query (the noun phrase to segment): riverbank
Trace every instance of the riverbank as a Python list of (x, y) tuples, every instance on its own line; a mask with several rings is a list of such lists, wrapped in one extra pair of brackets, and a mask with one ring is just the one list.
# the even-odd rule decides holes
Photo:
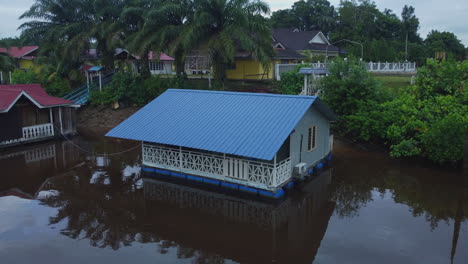
[(90, 106), (88, 105), (78, 110), (77, 117), (77, 129), (80, 134), (99, 136), (105, 135), (108, 131), (116, 126), (125, 120), (141, 108), (142, 107), (127, 107), (114, 110), (107, 106)]

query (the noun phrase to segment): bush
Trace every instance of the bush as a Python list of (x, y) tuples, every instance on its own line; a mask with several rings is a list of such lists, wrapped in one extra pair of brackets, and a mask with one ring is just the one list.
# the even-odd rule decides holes
[(416, 84), (405, 89), (400, 90), (396, 97), (390, 100), (381, 92), (381, 88), (357, 66), (338, 60), (331, 68), (332, 75), (325, 79), (325, 99), (336, 112), (341, 115), (340, 120), (336, 126), (338, 132), (350, 138), (363, 141), (369, 141), (385, 144), (389, 147), (391, 156), (398, 158), (420, 156), (439, 164), (448, 163), (455, 163), (463, 158), (463, 144), (465, 133), (468, 128), (468, 110), (467, 97), (464, 91), (468, 80), (467, 71), (467, 62), (442, 62), (428, 61), (428, 67), (420, 68)]
[(323, 83), (324, 100), (338, 115), (343, 116), (354, 114), (367, 104), (383, 100), (382, 99), (382, 90), (380, 89), (379, 82), (363, 68), (360, 62), (355, 59), (346, 59), (336, 58), (329, 67), (330, 75), (324, 78)]
[(42, 85), (46, 91), (49, 95), (58, 97), (62, 97), (71, 91), (71, 86), (68, 80), (64, 78), (60, 78), (59, 76), (55, 75), (54, 76), (50, 78), (50, 79), (43, 82)]
[(437, 121), (431, 125), (425, 133), (421, 137), (421, 141), (424, 151), (424, 156), (433, 161), (439, 163), (455, 162), (463, 159), (463, 149), (465, 132), (468, 128), (467, 118), (454, 113), (455, 114), (450, 114), (442, 119)]
[(11, 82), (13, 84), (28, 84), (39, 83), (39, 79), (35, 73), (31, 70), (24, 70), (16, 69), (12, 72), (11, 79), (12, 79)]
[(151, 76), (145, 80), (139, 76), (133, 76), (132, 74), (119, 72), (115, 74), (109, 85), (105, 86), (102, 92), (96, 91), (94, 88), (90, 95), (90, 102), (94, 105), (104, 105), (119, 101), (128, 104), (134, 104), (142, 106), (155, 98), (169, 88), (175, 88), (180, 87), (180, 83), (178, 79), (172, 78), (165, 79), (158, 76)]
[(282, 94), (286, 94), (297, 95), (301, 93), (304, 83), (304, 76), (303, 74), (299, 74), (299, 70), (304, 67), (310, 67), (310, 65), (308, 64), (302, 64), (297, 66), (294, 70), (289, 72), (285, 72), (281, 74), (281, 81), (279, 81), (279, 89), (277, 89), (277, 92)]
[(292, 71), (290, 72), (286, 72), (281, 74), (280, 89), (281, 94), (285, 94), (298, 95), (302, 90), (304, 82), (304, 75), (300, 74), (296, 71)]

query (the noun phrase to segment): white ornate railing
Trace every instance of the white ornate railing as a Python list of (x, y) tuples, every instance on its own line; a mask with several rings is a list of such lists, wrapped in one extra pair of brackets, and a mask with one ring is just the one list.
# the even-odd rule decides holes
[(143, 144), (143, 164), (150, 166), (168, 169), (222, 180), (232, 182), (264, 189), (274, 189), (276, 188), (291, 178), (291, 162), (289, 158), (277, 163), (275, 168), (274, 163), (267, 163), (223, 156), (221, 155), (214, 155), (197, 152), (146, 144)]
[(54, 136), (54, 132), (53, 125), (50, 123), (46, 124), (38, 125), (33, 126), (23, 127), (22, 131), (24, 140), (29, 140), (41, 138)]
[[(370, 72), (385, 73), (416, 73), (417, 71), (416, 63), (414, 62), (363, 62), (364, 67)], [(287, 72), (294, 71), (298, 66), (304, 64), (275, 64), (275, 79), (279, 81), (281, 80), (281, 74)], [(310, 67), (318, 69), (327, 69), (330, 63), (324, 63), (318, 62), (316, 63), (311, 63)]]
[(417, 72), (416, 67), (416, 63), (412, 62), (370, 62), (367, 64), (367, 68), (369, 72), (406, 72), (413, 73)]
[(4, 145), (17, 144), (23, 142), (25, 142), (37, 139), (45, 138), (54, 136), (54, 133), (53, 124), (49, 123), (48, 124), (44, 124), (33, 126), (23, 127), (22, 130), (22, 137), (20, 138), (0, 142), (0, 145)]
[(276, 167), (276, 182), (279, 186), (280, 185), (286, 181), (291, 177), (291, 162), (290, 158), (288, 158), (278, 163)]

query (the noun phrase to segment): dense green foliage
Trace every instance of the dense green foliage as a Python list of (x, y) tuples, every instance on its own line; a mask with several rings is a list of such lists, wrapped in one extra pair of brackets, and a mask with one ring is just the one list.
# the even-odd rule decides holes
[(90, 99), (91, 104), (96, 105), (104, 105), (119, 102), (127, 104), (143, 106), (158, 96), (169, 88), (176, 88), (181, 87), (181, 85), (178, 78), (173, 78), (163, 79), (156, 75), (146, 79), (139, 76), (135, 76), (129, 73), (116, 73), (110, 83), (103, 88), (102, 92), (98, 91), (95, 86), (91, 92)]
[(286, 94), (297, 95), (301, 92), (304, 85), (304, 75), (298, 73), (301, 68), (304, 67), (310, 67), (310, 64), (301, 64), (296, 67), (294, 71), (285, 72), (281, 74), (281, 81), (277, 83), (276, 92), (280, 93), (281, 94)]
[(38, 78), (34, 72), (32, 71), (26, 71), (18, 69), (16, 69), (12, 72), (11, 77), (11, 83), (14, 84), (31, 84), (36, 83), (38, 82)]
[[(344, 0), (336, 7), (332, 6), (328, 0), (301, 0), (296, 2), (288, 9), (279, 10), (272, 13), (271, 24), (275, 27), (292, 27), (304, 30), (321, 30), (329, 37), (332, 43), (341, 40), (346, 39), (361, 43), (364, 47), (364, 61), (415, 61), (420, 65), (424, 63), (427, 58), (434, 57), (435, 52), (445, 52), (453, 54), (455, 58), (460, 59), (466, 54), (463, 46), (453, 33), (432, 31), (424, 42), (418, 34), (419, 20), (416, 16), (414, 7), (405, 5), (402, 9), (400, 16), (388, 9), (380, 11), (374, 2), (369, 0), (356, 1), (352, 0)], [(342, 41), (341, 45), (354, 56), (361, 56), (361, 46)], [(407, 56), (405, 55), (406, 41), (408, 39)]]
[(426, 39), (425, 38), (425, 43), (429, 52), (433, 54), (437, 52), (446, 52), (448, 56), (456, 59), (461, 60), (465, 59), (466, 52), (464, 46), (461, 42), (456, 35), (450, 32), (440, 32), (433, 29), (428, 35)]
[(418, 77), (415, 84), (399, 91), (396, 95), (389, 94), (354, 60), (336, 60), (330, 68), (332, 74), (324, 79), (324, 99), (340, 117), (340, 121), (336, 126), (337, 131), (345, 136), (362, 141), (368, 141), (385, 144), (390, 147), (390, 154), (394, 157), (423, 157), (438, 163), (452, 163), (463, 159), (463, 141), (468, 122), (468, 114), (467, 97), (465, 91), (468, 78), (468, 61), (461, 62), (449, 61), (438, 62), (431, 60), (427, 62), (427, 66), (420, 69)]
[(12, 77), (11, 84), (30, 84), (37, 83), (41, 84), (48, 94), (53, 96), (62, 97), (67, 93), (71, 91), (71, 86), (68, 80), (57, 75), (47, 76), (48, 75), (37, 74), (31, 70), (27, 71), (16, 69), (12, 73)]
[(141, 74), (143, 78), (149, 78), (148, 51), (171, 53), (175, 58), (176, 71), (179, 76), (184, 70), (185, 56), (194, 50), (205, 50), (209, 56), (215, 72), (215, 79), (221, 83), (224, 79), (226, 65), (231, 64), (238, 49), (250, 52), (267, 67), (273, 54), (270, 35), (270, 24), (265, 16), (269, 13), (269, 6), (262, 1), (242, 0), (118, 0), (112, 1), (94, 0), (38, 0), (19, 18), (32, 20), (21, 24), (22, 36), (25, 40), (35, 40), (41, 47), (40, 54), (45, 57), (55, 57), (53, 73), (65, 76), (71, 71), (76, 69), (83, 64), (83, 56), (91, 47), (95, 47), (102, 58), (101, 65), (114, 69), (114, 48), (127, 48), (131, 53), (142, 57)]

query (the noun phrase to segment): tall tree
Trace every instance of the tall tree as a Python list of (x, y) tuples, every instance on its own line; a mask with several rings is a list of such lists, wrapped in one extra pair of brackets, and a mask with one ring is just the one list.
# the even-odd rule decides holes
[(185, 55), (194, 47), (186, 45), (186, 37), (191, 34), (190, 30), (193, 30), (190, 26), (194, 24), (195, 6), (196, 1), (192, 0), (165, 0), (161, 6), (148, 12), (145, 16), (146, 21), (143, 32), (141, 34), (160, 51), (170, 51), (175, 58), (176, 73), (179, 77), (185, 73)]
[(275, 28), (284, 28), (299, 27), (297, 19), (294, 14), (293, 14), (291, 9), (284, 9), (282, 10), (278, 10), (272, 13), (271, 19), (270, 19), (272, 27)]
[(301, 0), (294, 3), (291, 9), (279, 10), (273, 13), (271, 20), (273, 27), (277, 28), (280, 27), (294, 27), (303, 30), (320, 30), (327, 34), (335, 29), (336, 23), (336, 14), (334, 6), (332, 6), (328, 0)]
[(465, 57), (465, 47), (457, 37), (456, 35), (450, 32), (440, 32), (433, 29), (428, 35), (426, 39), (425, 38), (425, 43), (427, 46), (431, 56), (434, 56), (436, 52), (446, 52), (448, 56), (452, 56), (459, 60), (463, 60)]
[(269, 13), (269, 8), (267, 4), (261, 1), (241, 0), (198, 0), (193, 21), (184, 33), (184, 39), (185, 47), (200, 48), (207, 49), (210, 55), (215, 74), (215, 79), (218, 83), (222, 83), (225, 78), (225, 72), (227, 65), (234, 63), (236, 52), (240, 49), (251, 52), (253, 57), (259, 60), (267, 70), (270, 66), (270, 62), (274, 52), (271, 42), (271, 32), (270, 25), (264, 15)]
[(403, 8), (401, 15), (402, 21), (402, 40), (406, 40), (406, 34), (408, 37), (408, 41), (411, 42), (421, 42), (421, 38), (417, 32), (419, 28), (419, 20), (416, 16), (414, 7), (405, 5)]
[(63, 61), (62, 65), (68, 65), (75, 66), (79, 65), (79, 57), (85, 49), (89, 48), (90, 36), (90, 32), (95, 25), (93, 19), (93, 0), (36, 0), (29, 10), (21, 15), (19, 19), (34, 19), (24, 23), (18, 28), (22, 30), (22, 37), (27, 41), (36, 41), (41, 47), (40, 53), (45, 54), (52, 52), (60, 52), (59, 58)]

